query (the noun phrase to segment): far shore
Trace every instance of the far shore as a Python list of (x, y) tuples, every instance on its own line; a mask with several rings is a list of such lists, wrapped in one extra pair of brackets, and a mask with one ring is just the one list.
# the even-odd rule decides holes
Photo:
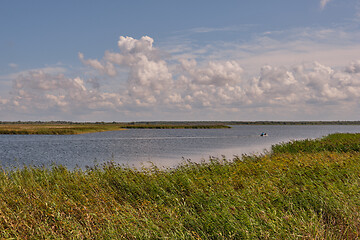
[(215, 123), (211, 124), (195, 123), (168, 124), (152, 123), (106, 123), (102, 122), (96, 123), (84, 123), (62, 122), (0, 122), (0, 134), (17, 135), (69, 135), (91, 133), (96, 132), (113, 131), (117, 131), (129, 129), (200, 129), (223, 128), (231, 128), (228, 126)]
[(109, 131), (116, 131), (130, 129), (203, 129), (226, 128), (231, 128), (232, 125), (360, 125), (360, 121), (170, 121), (126, 122), (80, 122), (58, 121), (19, 121), (15, 122), (7, 121), (0, 121), (0, 134), (23, 135), (35, 134), (40, 135), (69, 135)]

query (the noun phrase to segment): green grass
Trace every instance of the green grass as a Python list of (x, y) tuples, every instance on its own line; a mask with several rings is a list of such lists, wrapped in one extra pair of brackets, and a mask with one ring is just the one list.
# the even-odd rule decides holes
[[(0, 173), (0, 238), (33, 239), (232, 239), (358, 239), (360, 235), (360, 152), (349, 147), (330, 151), (324, 148), (308, 151), (293, 152), (284, 150), (261, 156), (244, 156), (231, 161), (213, 158), (201, 164), (186, 162), (174, 169), (161, 170), (155, 166), (147, 169), (136, 169), (123, 167), (112, 163), (83, 170), (78, 169), (70, 171), (63, 166), (55, 166), (51, 169), (31, 167), (19, 169), (7, 169)], [(358, 140), (358, 136), (350, 134), (330, 135), (319, 142), (328, 143), (335, 139), (343, 139), (340, 143), (351, 145)]]
[(79, 134), (95, 132), (110, 131), (124, 130), (125, 129), (118, 125), (108, 124), (92, 124), (88, 123), (80, 124), (26, 124), (0, 124), (0, 134), (9, 134), (14, 135), (18, 134), (27, 135), (31, 134), (46, 135), (62, 135)]
[(272, 152), (277, 153), (292, 153), (305, 152), (309, 153), (323, 151), (341, 152), (360, 151), (360, 134), (347, 134), (335, 133), (337, 134), (332, 134), (325, 137), (321, 139), (308, 139), (301, 141), (292, 141), (288, 143), (284, 143), (272, 146)]

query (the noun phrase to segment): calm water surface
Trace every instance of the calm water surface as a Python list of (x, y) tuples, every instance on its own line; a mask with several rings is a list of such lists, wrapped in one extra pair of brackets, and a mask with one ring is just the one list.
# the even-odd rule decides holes
[[(106, 132), (77, 135), (0, 135), (0, 165), (5, 168), (28, 166), (48, 166), (61, 164), (70, 168), (92, 166), (112, 161), (125, 165), (138, 167), (150, 165), (150, 162), (160, 167), (172, 167), (178, 165), (186, 159), (196, 162), (207, 159), (211, 156), (220, 157), (224, 154), (228, 159), (245, 154), (262, 153), (266, 150), (270, 150), (272, 144), (300, 139), (321, 137), (330, 133), (341, 132), (360, 132), (360, 126), (343, 126), (339, 125), (327, 126), (257, 126), (234, 126), (230, 129), (144, 129)], [(268, 137), (260, 137), (260, 132), (266, 132)]]

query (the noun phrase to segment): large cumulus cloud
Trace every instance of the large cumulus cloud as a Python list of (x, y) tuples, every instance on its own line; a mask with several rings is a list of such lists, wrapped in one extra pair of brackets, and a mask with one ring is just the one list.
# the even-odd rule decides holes
[(121, 36), (118, 42), (118, 45), (120, 52), (106, 52), (102, 61), (94, 60), (85, 60), (82, 53), (79, 54), (81, 61), (85, 64), (110, 76), (116, 76), (116, 70), (114, 66), (121, 67), (126, 67), (128, 70), (127, 90), (124, 94), (125, 100), (130, 104), (134, 103), (134, 104), (142, 106), (147, 106), (151, 104), (160, 104), (168, 89), (172, 88), (173, 84), (173, 77), (168, 68), (167, 62), (160, 57), (160, 52), (153, 45), (154, 40), (147, 36), (145, 36), (138, 40), (130, 37), (125, 37)]
[(63, 74), (48, 74), (40, 70), (30, 71), (17, 77), (13, 82), (13, 87), (9, 98), (0, 98), (0, 106), (10, 108), (19, 111), (23, 111), (56, 109), (61, 112), (75, 112), (80, 109), (126, 112), (134, 113), (144, 110), (171, 111), (176, 112), (206, 109), (210, 111), (236, 111), (240, 112), (244, 109), (251, 109), (255, 112), (265, 108), (273, 110), (277, 108), (301, 112), (311, 105), (315, 109), (321, 109), (326, 105), (339, 106), (358, 106), (360, 101), (360, 61), (355, 61), (341, 68), (334, 68), (317, 62), (303, 63), (291, 66), (277, 66), (265, 65), (258, 70), (257, 74), (249, 74), (237, 60), (224, 60), (200, 61), (194, 58), (172, 58), (154, 46), (154, 40), (147, 36), (137, 39), (121, 36), (118, 42), (118, 52), (106, 51), (101, 59), (86, 59), (84, 53), (79, 53), (79, 60), (91, 69), (96, 72), (97, 78), (103, 78), (101, 87), (97, 81), (95, 85), (93, 79), (85, 79), (78, 77), (68, 77)]

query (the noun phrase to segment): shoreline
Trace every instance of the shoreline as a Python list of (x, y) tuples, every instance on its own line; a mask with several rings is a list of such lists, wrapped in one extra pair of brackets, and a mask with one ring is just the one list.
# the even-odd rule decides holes
[(232, 128), (224, 125), (214, 124), (211, 125), (207, 124), (141, 124), (125, 124), (103, 123), (64, 123), (60, 124), (38, 123), (2, 123), (0, 126), (0, 134), (7, 135), (70, 135), (90, 133), (98, 132), (111, 131), (117, 131), (131, 129), (209, 129)]
[(231, 128), (232, 125), (285, 125), (345, 125), (360, 125), (360, 121), (160, 121), (138, 122), (77, 122), (55, 121), (46, 122), (36, 121), (28, 121), (24, 122), (20, 121), (16, 122), (0, 121), (0, 135), (28, 135), (32, 134), (39, 135), (70, 135), (110, 131), (116, 131), (130, 129), (212, 129)]

